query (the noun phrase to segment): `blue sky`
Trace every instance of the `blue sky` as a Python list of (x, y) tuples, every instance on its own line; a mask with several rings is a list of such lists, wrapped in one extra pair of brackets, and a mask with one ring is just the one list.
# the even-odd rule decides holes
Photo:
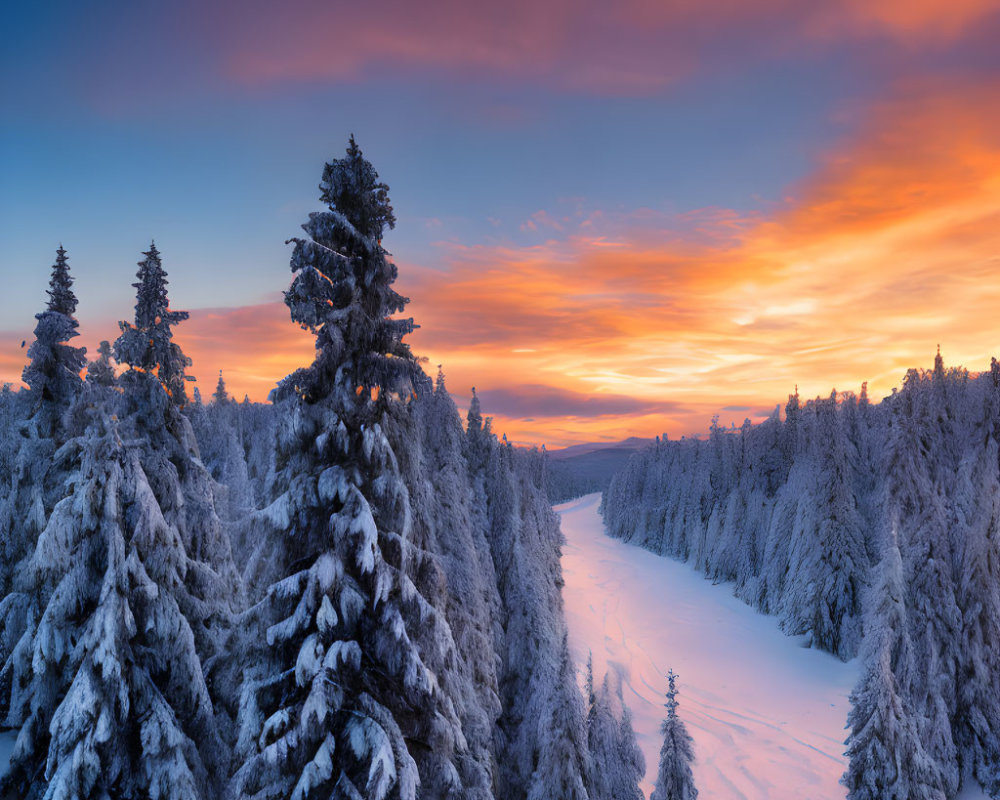
[[(115, 336), (115, 321), (131, 314), (134, 265), (152, 237), (163, 253), (175, 306), (192, 309), (244, 309), (277, 302), (289, 279), (287, 240), (316, 205), (322, 163), (339, 155), (352, 132), (391, 188), (399, 224), (386, 243), (401, 267), (401, 285), (431, 322), (449, 329), (476, 301), (490, 307), (489, 280), (477, 301), (474, 278), (541, 258), (560, 268), (569, 293), (591, 247), (623, 247), (625, 263), (642, 250), (653, 274), (673, 274), (680, 262), (719, 280), (713, 298), (696, 286), (687, 302), (700, 308), (744, 298), (735, 319), (755, 319), (768, 308), (811, 309), (818, 292), (764, 302), (754, 294), (780, 270), (759, 260), (760, 241), (783, 227), (780, 263), (795, 232), (786, 224), (890, 127), (895, 102), (914, 120), (941, 98), (988, 93), (999, 72), (989, 34), (999, 25), (994, 3), (971, 0), (931, 10), (891, 1), (876, 10), (843, 0), (816, 11), (782, 0), (753, 3), (624, 3), (614, 11), (601, 3), (513, 3), (502, 13), (446, 0), (421, 6), (385, 0), (354, 6), (308, 0), (286, 3), (21, 4), (9, 12), (0, 47), (0, 171), (1, 347), (29, 336), (57, 244), (66, 245), (77, 282), (84, 343)], [(524, 386), (558, 386), (586, 398), (607, 394), (609, 408), (629, 385), (645, 398), (662, 396), (665, 386), (645, 379), (659, 369), (677, 379), (696, 353), (720, 370), (732, 360), (734, 329), (709, 353), (695, 325), (684, 348), (663, 350), (679, 321), (650, 318), (662, 335), (648, 352), (640, 342), (608, 345), (637, 365), (626, 375), (595, 363), (561, 364), (554, 355), (522, 365)], [(594, 419), (579, 423), (593, 435), (605, 423), (610, 434), (698, 426), (710, 416), (692, 394), (722, 391), (717, 406), (763, 407), (802, 376), (808, 386), (816, 364), (768, 361), (775, 380), (752, 398), (695, 381), (680, 388), (692, 413), (633, 421)], [(459, 381), (510, 392), (486, 354), (455, 350), (426, 323), (413, 344), (453, 369)], [(248, 357), (238, 342), (207, 344), (206, 332), (198, 328), (195, 375), (231, 367), (236, 390), (260, 396), (279, 377), (241, 367)], [(858, 383), (899, 367), (895, 355), (883, 369), (865, 362), (829, 376)], [(616, 288), (603, 286), (587, 296), (597, 316), (617, 306)], [(512, 327), (483, 313), (482, 322), (505, 348)], [(21, 352), (3, 353), (5, 379), (16, 379)], [(444, 300), (459, 275), (469, 294)], [(556, 439), (569, 440), (575, 422), (562, 419)], [(548, 339), (519, 351), (566, 347)], [(742, 268), (721, 268), (741, 248)], [(960, 354), (980, 354), (956, 334)], [(525, 393), (523, 417), (532, 417), (530, 392)], [(655, 292), (673, 297), (684, 285)], [(839, 200), (857, 196), (841, 186)], [(922, 352), (922, 337), (906, 357)]]

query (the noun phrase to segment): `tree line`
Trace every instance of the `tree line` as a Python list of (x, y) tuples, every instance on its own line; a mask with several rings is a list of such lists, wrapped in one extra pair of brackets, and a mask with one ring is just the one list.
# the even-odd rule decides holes
[(735, 594), (750, 605), (777, 616), (784, 630), (845, 660), (861, 655), (862, 676), (851, 697), (848, 770), (844, 778), (850, 800), (951, 798), (973, 777), (993, 796), (1000, 796), (1000, 696), (995, 689), (1000, 663), (1000, 363), (975, 376), (962, 368), (946, 368), (939, 351), (931, 370), (910, 369), (901, 388), (874, 405), (863, 386), (860, 394), (836, 392), (802, 404), (797, 391), (762, 424), (727, 430), (714, 423), (706, 439), (658, 440), (615, 476), (603, 498), (602, 511), (610, 534), (671, 557), (690, 561), (711, 580), (732, 582)]
[[(170, 308), (162, 256), (152, 244), (139, 265), (135, 314), (89, 363), (74, 340), (76, 304), (66, 251), (60, 246), (24, 373), (27, 390), (0, 392), (0, 722), (17, 733), (10, 769), (0, 780), (0, 796), (25, 800), (254, 798), (612, 800), (605, 776), (636, 789), (642, 769), (621, 695), (583, 696), (569, 650), (561, 594), (560, 533), (544, 489), (544, 457), (498, 440), (475, 397), (464, 424), (440, 374), (428, 377), (404, 340), (414, 321), (398, 316), (408, 301), (392, 288), (397, 272), (381, 242), (395, 222), (387, 188), (351, 137), (346, 156), (327, 163), (319, 189), (325, 210), (310, 214), (302, 237), (292, 239), (292, 282), (284, 297), (293, 321), (316, 335), (315, 360), (283, 379), (267, 404), (232, 401), (221, 375), (211, 402), (188, 396), (190, 362), (172, 336), (188, 314)], [(614, 735), (595, 734), (597, 717)]]

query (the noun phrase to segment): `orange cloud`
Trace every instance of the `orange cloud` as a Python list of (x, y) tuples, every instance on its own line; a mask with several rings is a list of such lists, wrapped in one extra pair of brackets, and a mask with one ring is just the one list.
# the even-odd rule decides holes
[(214, 391), (219, 369), (223, 371), (229, 393), (238, 400), (246, 394), (254, 401), (265, 401), (277, 382), (296, 368), (310, 364), (314, 357), (314, 337), (291, 322), (288, 309), (282, 301), (270, 303), (234, 308), (201, 309), (192, 311), (189, 320), (176, 328), (175, 339), (193, 362), (190, 372), (198, 378), (198, 384), (205, 400)]
[[(799, 384), (805, 396), (827, 394), (831, 388), (856, 389), (866, 379), (874, 396), (891, 390), (908, 367), (928, 363), (940, 342), (948, 361), (982, 369), (1000, 348), (1000, 123), (1000, 81), (978, 85), (910, 84), (872, 110), (865, 125), (831, 154), (820, 170), (794, 189), (786, 206), (767, 219), (738, 220), (729, 215), (718, 234), (685, 239), (668, 227), (649, 230), (650, 214), (638, 215), (632, 231), (616, 234), (613, 242), (596, 235), (592, 226), (535, 248), (450, 246), (448, 270), (402, 272), (417, 318), (426, 325), (413, 336), (420, 350), (448, 366), (451, 385), (507, 386), (542, 381), (590, 397), (629, 395), (639, 401), (670, 400), (676, 408), (664, 416), (633, 413), (599, 420), (600, 431), (611, 437), (668, 431), (673, 435), (703, 430), (713, 412), (726, 406), (757, 409), (756, 417)], [(516, 438), (579, 441), (597, 433), (594, 419), (503, 420)], [(727, 412), (722, 421), (739, 423), (744, 413)]]
[[(762, 416), (798, 384), (805, 397), (858, 387), (866, 379), (872, 395), (888, 392), (910, 366), (928, 364), (939, 342), (948, 362), (983, 369), (1000, 349), (1000, 112), (1000, 80), (975, 83), (912, 81), (898, 85), (894, 95), (873, 106), (852, 136), (834, 147), (814, 174), (789, 190), (788, 200), (769, 216), (744, 216), (718, 208), (674, 217), (650, 210), (567, 219), (540, 213), (531, 218), (553, 238), (535, 246), (443, 243), (440, 269), (400, 264), (399, 289), (414, 300), (408, 310), (422, 327), (411, 336), (414, 351), (445, 367), (450, 388), (467, 401), (471, 385), (483, 391), (484, 409), (515, 440), (558, 444), (668, 432), (673, 436), (702, 431), (719, 408), (724, 424)], [(282, 303), (198, 311), (176, 331), (207, 394), (222, 367), (233, 395), (263, 399), (279, 378), (312, 359), (312, 338), (292, 324)], [(13, 356), (0, 361), (6, 380), (16, 379), (21, 366)], [(18, 333), (3, 347), (17, 354)]]
[(956, 0), (944, 3), (939, 0), (880, 0), (876, 3), (869, 0), (844, 0), (818, 14), (819, 21), (830, 29), (842, 31), (851, 29), (868, 32), (880, 30), (906, 42), (922, 44), (952, 42), (974, 23), (997, 12), (1000, 8), (998, 0)]
[[(277, 382), (296, 368), (311, 363), (314, 356), (314, 338), (290, 321), (288, 309), (279, 299), (274, 302), (242, 307), (198, 309), (190, 311), (190, 319), (174, 327), (175, 340), (193, 361), (188, 373), (198, 379), (196, 384), (207, 401), (215, 388), (219, 370), (223, 370), (229, 393), (239, 400), (246, 394), (255, 401), (265, 401)], [(21, 339), (33, 340), (29, 327), (21, 330), (0, 333), (0, 381), (20, 385), (20, 374), (26, 362), (26, 348), (20, 348)], [(81, 323), (80, 334), (71, 344), (86, 347), (89, 359), (95, 357), (99, 340), (106, 338), (114, 340), (118, 325), (116, 320), (88, 320)]]

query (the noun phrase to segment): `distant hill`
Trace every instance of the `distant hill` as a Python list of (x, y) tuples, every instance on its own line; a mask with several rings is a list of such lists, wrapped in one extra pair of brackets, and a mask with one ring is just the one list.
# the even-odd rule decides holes
[(575, 445), (560, 449), (547, 451), (551, 460), (565, 460), (600, 451), (617, 450), (626, 450), (631, 453), (651, 443), (654, 440), (637, 437), (631, 437), (618, 442), (608, 442), (586, 443)]
[(652, 440), (634, 437), (618, 442), (586, 443), (548, 452), (547, 477), (547, 486), (550, 502), (557, 504), (593, 492), (603, 492), (607, 487), (612, 476), (623, 468), (632, 454), (650, 444)]

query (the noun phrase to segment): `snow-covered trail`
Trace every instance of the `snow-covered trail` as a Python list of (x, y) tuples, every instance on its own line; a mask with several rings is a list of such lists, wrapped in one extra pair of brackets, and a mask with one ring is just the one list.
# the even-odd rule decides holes
[[(572, 650), (579, 666), (585, 664), (588, 650), (593, 652), (596, 679), (600, 680), (609, 662), (622, 666), (626, 700), (633, 713), (633, 724), (648, 767), (643, 788), (649, 793), (656, 775), (666, 671), (671, 667), (680, 674), (680, 713), (694, 739), (697, 760), (694, 771), (701, 798), (716, 800), (844, 800), (846, 792), (837, 784), (846, 764), (842, 753), (849, 692), (856, 678), (856, 663), (844, 664), (828, 654), (800, 647), (800, 640), (783, 635), (772, 618), (759, 614), (732, 596), (727, 585), (712, 585), (690, 567), (606, 537), (597, 509), (601, 495), (595, 494), (556, 507), (567, 542), (563, 551), (564, 596)], [(0, 775), (6, 771), (15, 733), (0, 731)], [(968, 787), (961, 800), (986, 800), (986, 795), (977, 787)]]
[(600, 681), (609, 662), (623, 667), (625, 699), (632, 711), (634, 728), (648, 766), (644, 789), (648, 794), (656, 777), (666, 671), (672, 667), (679, 675), (680, 713), (694, 739), (697, 761), (694, 772), (701, 796), (719, 800), (843, 800), (847, 793), (838, 783), (847, 763), (843, 755), (849, 692), (856, 679), (856, 661), (846, 664), (823, 652), (802, 648), (800, 640), (783, 635), (773, 618), (758, 613), (732, 596), (728, 585), (713, 585), (688, 566), (607, 537), (597, 510), (601, 495), (595, 494), (556, 507), (567, 542), (563, 552), (564, 594), (572, 651), (579, 665), (585, 664), (588, 650), (593, 652), (595, 679)]

